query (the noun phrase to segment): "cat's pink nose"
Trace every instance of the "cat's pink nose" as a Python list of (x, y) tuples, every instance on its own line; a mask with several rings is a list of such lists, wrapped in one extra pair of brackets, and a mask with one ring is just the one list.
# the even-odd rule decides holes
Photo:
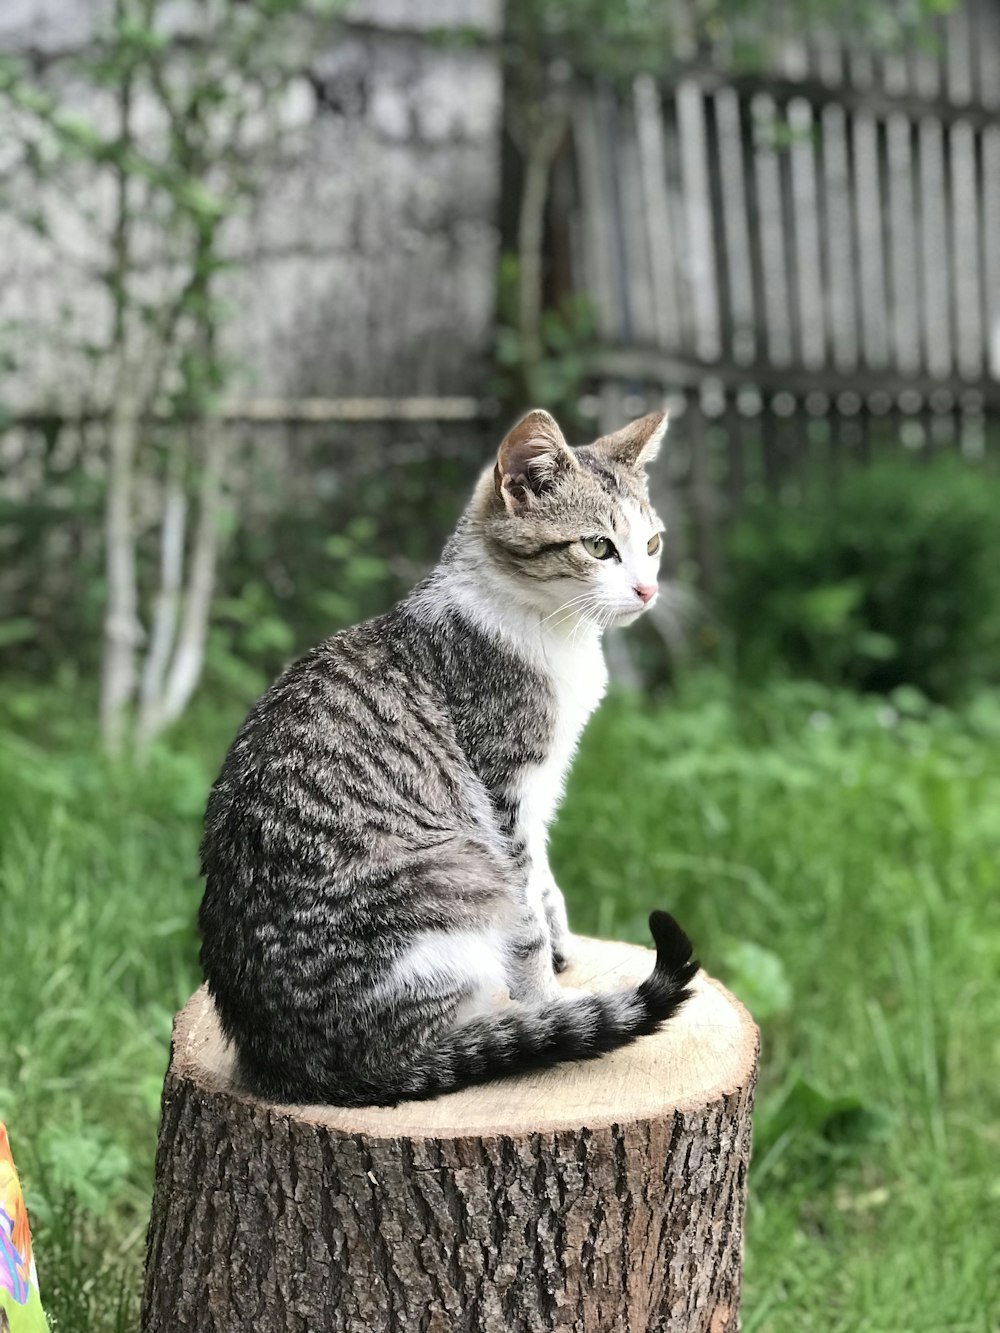
[(634, 590), (644, 604), (647, 604), (656, 596), (658, 589), (656, 584), (646, 585), (635, 585)]

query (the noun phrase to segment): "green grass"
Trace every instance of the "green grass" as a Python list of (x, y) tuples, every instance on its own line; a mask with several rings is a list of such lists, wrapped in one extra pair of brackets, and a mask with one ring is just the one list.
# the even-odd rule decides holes
[[(577, 929), (645, 940), (648, 908), (667, 905), (689, 929), (707, 966), (746, 998), (764, 1030), (748, 1225), (744, 1330), (760, 1332), (987, 1333), (1000, 1306), (995, 1220), (1000, 1209), (998, 1094), (1000, 1009), (1000, 698), (986, 696), (960, 714), (931, 709), (905, 691), (893, 705), (787, 685), (745, 694), (702, 676), (664, 705), (612, 699), (588, 732), (553, 840), (553, 860)], [(197, 839), (205, 791), (238, 716), (201, 712), (139, 773), (104, 763), (71, 695), (12, 691), (0, 731), (0, 1106), (28, 1186), (43, 1296), (63, 1333), (134, 1330), (158, 1107), (171, 1015), (196, 983)]]

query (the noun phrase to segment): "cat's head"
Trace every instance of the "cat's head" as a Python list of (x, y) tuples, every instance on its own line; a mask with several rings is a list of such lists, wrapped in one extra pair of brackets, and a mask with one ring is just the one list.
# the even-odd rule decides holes
[(630, 623), (655, 601), (663, 528), (649, 501), (645, 468), (657, 454), (668, 423), (665, 412), (654, 412), (586, 446), (571, 449), (551, 414), (538, 409), (529, 413), (509, 432), (499, 449), (490, 487), (485, 477), (479, 493), (478, 522), (487, 554), (521, 601), (551, 617), (553, 625), (585, 619), (603, 627)]

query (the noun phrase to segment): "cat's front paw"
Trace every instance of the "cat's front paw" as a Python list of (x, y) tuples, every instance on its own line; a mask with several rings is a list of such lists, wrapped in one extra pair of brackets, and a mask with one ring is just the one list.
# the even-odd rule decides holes
[(551, 947), (551, 958), (553, 970), (557, 975), (566, 971), (572, 962), (572, 937), (568, 932), (553, 937)]

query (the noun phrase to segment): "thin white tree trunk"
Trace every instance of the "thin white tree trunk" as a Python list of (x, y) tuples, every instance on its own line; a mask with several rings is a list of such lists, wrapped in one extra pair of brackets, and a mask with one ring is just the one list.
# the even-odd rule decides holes
[(529, 376), (542, 357), (541, 320), (543, 301), (543, 266), (545, 211), (548, 199), (551, 168), (565, 136), (568, 120), (566, 111), (559, 109), (552, 111), (551, 117), (537, 135), (530, 138), (524, 145), (525, 163), (525, 176), (518, 222), (519, 297), (519, 321), (526, 375)]
[(196, 688), (202, 670), (217, 568), (220, 523), (223, 504), (223, 478), (225, 455), (225, 436), (211, 422), (205, 429), (205, 456), (199, 494), (199, 511), (177, 643), (163, 692), (154, 735), (180, 716)]
[(160, 546), (159, 587), (156, 595), (151, 632), (144, 665), (140, 695), (140, 713), (137, 739), (140, 750), (150, 742), (162, 725), (160, 718), (165, 678), (175, 641), (181, 601), (187, 509), (187, 499), (178, 469), (179, 446), (175, 438), (171, 445), (171, 457), (165, 486)]
[(139, 621), (134, 524), (133, 520), (134, 472), (140, 422), (131, 402), (118, 400), (112, 416), (109, 437), (109, 469), (105, 516), (107, 597), (105, 610), (100, 712), (102, 736), (106, 750), (114, 754), (122, 752), (127, 731), (129, 709), (134, 699), (136, 684), (136, 654), (142, 638), (142, 629)]
[[(105, 561), (107, 584), (101, 681), (100, 722), (104, 749), (113, 754), (122, 753), (127, 735), (130, 710), (136, 690), (136, 653), (143, 634), (139, 620), (134, 518), (135, 469), (142, 415), (131, 379), (126, 351), (129, 333), (127, 284), (131, 261), (129, 178), (121, 166), (115, 168), (115, 212), (108, 283), (113, 305), (113, 326), (111, 349), (115, 358), (114, 398), (110, 416), (108, 446), (109, 459), (105, 514)], [(132, 74), (127, 71), (120, 89), (120, 143), (127, 146), (131, 140)], [(125, 18), (124, 0), (116, 0), (115, 17), (119, 23)]]

